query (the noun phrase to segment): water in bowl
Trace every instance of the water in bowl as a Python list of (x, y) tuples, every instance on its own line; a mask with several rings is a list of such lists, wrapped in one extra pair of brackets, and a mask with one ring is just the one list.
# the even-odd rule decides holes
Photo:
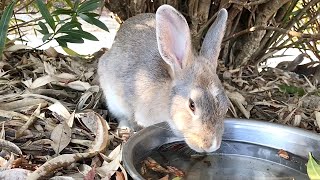
[[(159, 148), (153, 150), (147, 155), (143, 159), (150, 157), (163, 166), (172, 166), (181, 170), (186, 174), (182, 179), (193, 180), (210, 180), (269, 180), (300, 180), (308, 179), (306, 172), (306, 167), (307, 159), (288, 153), (290, 158), (287, 160), (279, 157), (278, 153), (279, 149), (275, 149), (251, 143), (230, 141), (223, 141), (219, 150), (208, 155), (200, 155), (188, 148), (186, 144), (182, 142), (178, 142), (164, 145)], [(147, 179), (158, 179), (166, 175), (165, 174), (155, 173), (150, 170), (143, 176)], [(136, 164), (137, 169), (141, 170), (141, 163)], [(172, 178), (175, 176), (169, 176)]]

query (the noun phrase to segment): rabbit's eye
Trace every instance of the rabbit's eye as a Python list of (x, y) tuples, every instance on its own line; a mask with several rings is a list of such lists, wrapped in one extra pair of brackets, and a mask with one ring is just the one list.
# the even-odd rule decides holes
[(195, 105), (192, 99), (189, 99), (189, 107), (192, 112), (196, 111), (195, 110)]

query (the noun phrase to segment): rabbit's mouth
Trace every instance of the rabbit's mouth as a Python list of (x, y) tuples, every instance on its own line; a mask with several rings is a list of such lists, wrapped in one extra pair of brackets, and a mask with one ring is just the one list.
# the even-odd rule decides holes
[(208, 140), (204, 138), (200, 138), (199, 136), (197, 137), (185, 137), (185, 140), (187, 144), (189, 147), (197, 152), (202, 153), (210, 153), (215, 151), (219, 149), (221, 144), (221, 138), (220, 138), (216, 136), (212, 136), (214, 137), (210, 139), (212, 140)]

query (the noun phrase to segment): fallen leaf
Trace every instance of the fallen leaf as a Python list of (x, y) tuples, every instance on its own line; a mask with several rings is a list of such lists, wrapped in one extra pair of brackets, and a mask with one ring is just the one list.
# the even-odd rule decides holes
[(92, 168), (91, 169), (86, 175), (85, 174), (84, 180), (94, 180), (95, 178), (96, 172), (96, 168), (94, 167)]
[(17, 130), (19, 131), (16, 131), (16, 138), (19, 138), (23, 136), (25, 131), (32, 125), (40, 114), (41, 103), (40, 105), (39, 103), (38, 107), (33, 113), (28, 120), (22, 127)]
[(55, 127), (51, 134), (51, 138), (50, 139), (52, 140), (52, 144), (51, 145), (56, 154), (58, 154), (66, 147), (67, 147), (71, 140), (71, 129), (65, 121), (63, 121), (63, 122)]
[(280, 157), (287, 160), (289, 159), (289, 156), (287, 152), (282, 149), (281, 148), (278, 152), (279, 157)]
[(68, 120), (69, 119), (71, 115), (65, 106), (63, 105), (59, 102), (55, 102), (55, 103), (49, 106), (48, 109), (54, 113), (56, 113), (56, 115), (63, 117), (64, 120)]
[(53, 77), (49, 75), (45, 75), (45, 76), (40, 77), (33, 81), (33, 82), (30, 86), (29, 88), (31, 89), (35, 89), (37, 88), (45, 85), (52, 82), (57, 81), (56, 78)]
[(316, 122), (319, 129), (320, 127), (320, 112), (316, 111), (314, 111)]
[(85, 113), (78, 113), (77, 116), (78, 118), (83, 119), (83, 118), (87, 120), (92, 119), (90, 120), (94, 123), (93, 124), (92, 126), (89, 126), (94, 134), (95, 134), (95, 139), (92, 144), (92, 147), (89, 148), (88, 151), (97, 151), (101, 152), (102, 151), (108, 146), (109, 142), (109, 138), (108, 131), (109, 127), (107, 124), (105, 119), (104, 119), (98, 114), (92, 111)]
[(102, 177), (110, 177), (120, 168), (121, 164), (120, 164), (122, 157), (122, 151), (117, 149), (119, 147), (121, 147), (120, 145), (114, 150), (110, 153), (114, 159), (110, 162), (104, 161), (101, 167), (97, 167), (97, 173)]
[(116, 174), (115, 176), (116, 180), (125, 180), (124, 175), (122, 172), (117, 171), (115, 172)]
[(56, 58), (58, 56), (58, 52), (52, 47), (47, 48), (49, 49), (44, 50), (45, 54), (50, 57)]
[(91, 86), (89, 83), (80, 81), (75, 81), (68, 83), (67, 86), (68, 87), (75, 90), (82, 91), (88, 90)]
[(243, 96), (243, 95), (238, 92), (232, 92), (226, 91), (227, 96), (228, 96), (233, 103), (235, 103), (235, 104), (246, 118), (249, 119), (250, 117), (250, 112), (243, 106), (248, 104)]

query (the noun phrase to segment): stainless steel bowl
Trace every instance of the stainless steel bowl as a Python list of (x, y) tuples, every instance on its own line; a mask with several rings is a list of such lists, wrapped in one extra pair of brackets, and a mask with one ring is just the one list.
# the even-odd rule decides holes
[[(245, 179), (275, 179), (278, 177), (286, 177), (289, 179), (308, 179), (306, 173), (306, 165), (308, 153), (312, 152), (316, 157), (320, 157), (320, 135), (297, 128), (271, 123), (259, 121), (238, 119), (225, 119), (225, 131), (223, 137), (223, 141), (219, 150), (213, 153), (213, 156), (221, 158), (211, 167), (206, 169), (200, 168), (199, 171), (205, 171), (205, 176), (198, 173), (186, 179), (204, 178), (209, 179)], [(143, 179), (137, 169), (141, 161), (149, 155), (151, 151), (165, 144), (183, 140), (176, 136), (169, 130), (167, 123), (160, 123), (142, 130), (133, 135), (125, 145), (123, 151), (123, 161), (125, 167), (133, 179)], [(289, 153), (290, 159), (286, 160), (278, 156), (277, 152), (282, 149)]]

